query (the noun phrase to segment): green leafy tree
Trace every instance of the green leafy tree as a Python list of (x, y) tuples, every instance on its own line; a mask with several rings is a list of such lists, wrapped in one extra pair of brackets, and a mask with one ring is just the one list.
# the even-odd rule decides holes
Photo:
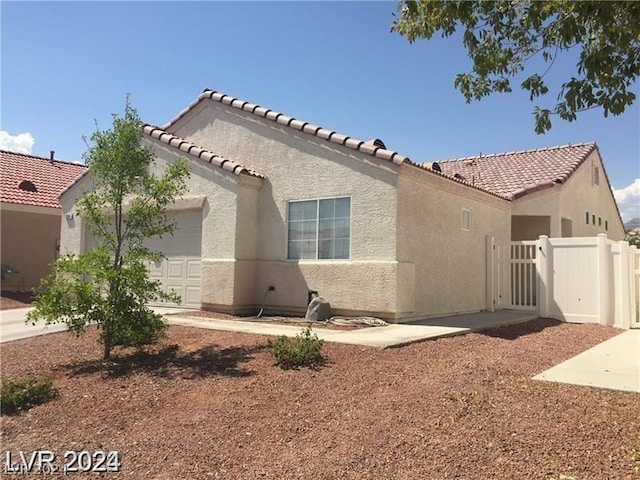
[(60, 257), (53, 266), (51, 274), (42, 281), (34, 299), (35, 310), (29, 313), (28, 321), (45, 320), (46, 324), (66, 322), (69, 331), (78, 336), (84, 332), (87, 324), (99, 325), (104, 358), (109, 359), (112, 348), (117, 345), (139, 345), (151, 342), (162, 332), (165, 326), (161, 317), (145, 306), (149, 302), (161, 299), (179, 301), (174, 293), (163, 293), (158, 282), (149, 280), (147, 266), (149, 261), (158, 261), (164, 258), (164, 253), (150, 250), (145, 244), (145, 239), (174, 233), (175, 224), (167, 218), (166, 207), (186, 190), (186, 180), (189, 174), (186, 163), (182, 160), (172, 163), (159, 175), (153, 173), (154, 155), (142, 145), (142, 124), (136, 112), (127, 101), (124, 116), (113, 115), (112, 129), (104, 131), (97, 129), (91, 138), (92, 145), (84, 155), (94, 187), (85, 193), (77, 204), (80, 216), (87, 222), (88, 231), (96, 242), (94, 247), (79, 255), (73, 254)]
[(625, 239), (631, 245), (640, 248), (640, 229), (638, 228), (637, 228), (627, 233)]
[[(454, 83), (468, 102), (478, 100), (493, 93), (512, 91), (511, 80), (524, 77), (520, 87), (529, 92), (531, 102), (550, 92), (544, 78), (559, 56), (569, 50), (579, 51), (575, 74), (560, 86), (555, 106), (544, 108), (534, 106), (535, 132), (543, 133), (551, 129), (551, 116), (555, 115), (566, 121), (574, 121), (579, 112), (596, 108), (602, 109), (604, 116), (620, 114), (634, 102), (633, 84), (640, 74), (640, 2), (628, 1), (481, 1), (400, 1), (399, 15), (391, 28), (412, 42), (422, 38), (429, 39), (439, 31), (444, 38), (462, 30), (462, 41), (473, 63), (471, 72), (457, 74)], [(525, 72), (525, 67), (533, 62), (541, 71)]]

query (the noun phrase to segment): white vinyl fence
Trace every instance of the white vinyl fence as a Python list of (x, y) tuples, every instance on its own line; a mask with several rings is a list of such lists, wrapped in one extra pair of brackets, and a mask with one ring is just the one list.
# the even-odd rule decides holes
[(622, 328), (640, 328), (640, 250), (623, 241), (615, 242), (607, 239), (606, 235), (602, 234), (596, 237), (572, 238), (549, 238), (542, 235), (537, 241), (525, 242), (510, 242), (506, 245), (497, 245), (492, 237), (487, 238), (487, 310), (505, 308), (528, 309), (537, 311), (541, 316), (571, 322), (604, 324)]

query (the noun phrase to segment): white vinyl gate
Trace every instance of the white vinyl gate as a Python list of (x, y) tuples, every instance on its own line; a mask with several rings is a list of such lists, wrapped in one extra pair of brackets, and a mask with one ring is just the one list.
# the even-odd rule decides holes
[(489, 259), (488, 268), (490, 272), (488, 276), (488, 288), (490, 293), (493, 309), (504, 309), (537, 310), (537, 286), (538, 278), (536, 264), (537, 241), (514, 241), (503, 245), (497, 244), (490, 238), (487, 245), (488, 250), (487, 254)]
[(537, 311), (541, 316), (577, 323), (596, 323), (623, 328), (640, 328), (640, 250), (623, 241), (615, 242), (601, 234), (595, 237), (549, 238), (543, 235), (536, 241), (509, 242), (497, 245), (493, 237), (487, 237), (487, 310), (506, 309), (517, 309)]

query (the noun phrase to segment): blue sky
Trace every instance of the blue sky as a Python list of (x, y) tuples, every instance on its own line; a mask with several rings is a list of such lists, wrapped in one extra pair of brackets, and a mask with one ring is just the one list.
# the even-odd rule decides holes
[[(625, 220), (640, 216), (640, 108), (637, 103), (621, 116), (604, 119), (599, 111), (586, 112), (574, 124), (555, 120), (553, 130), (542, 136), (533, 132), (533, 105), (521, 90), (468, 104), (453, 86), (454, 75), (469, 68), (469, 60), (457, 39), (434, 39), (410, 44), (402, 37), (389, 31), (397, 4), (387, 2), (1, 2), (1, 67), (0, 146), (7, 149), (26, 148), (35, 155), (47, 156), (52, 149), (60, 160), (81, 161), (86, 146), (81, 137), (92, 135), (95, 118), (103, 129), (109, 127), (112, 112), (122, 112), (127, 92), (144, 122), (162, 125), (190, 103), (205, 88), (211, 88), (360, 139), (381, 138), (387, 146), (419, 162), (591, 141), (597, 142)], [(552, 85), (569, 76), (574, 65), (569, 57), (557, 62), (548, 77)], [(540, 102), (541, 106), (552, 106), (555, 95)]]

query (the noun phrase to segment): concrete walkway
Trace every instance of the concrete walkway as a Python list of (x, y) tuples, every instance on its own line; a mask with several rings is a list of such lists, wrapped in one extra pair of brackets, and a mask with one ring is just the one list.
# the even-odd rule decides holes
[[(517, 311), (509, 311), (503, 310), (496, 312), (484, 312), (458, 316), (437, 318), (404, 324), (392, 324), (382, 327), (369, 327), (350, 330), (332, 330), (319, 328), (313, 329), (320, 339), (331, 342), (361, 345), (383, 348), (389, 348), (440, 337), (456, 335), (487, 328), (523, 322), (537, 318), (536, 313)], [(305, 327), (269, 323), (261, 322), (257, 319), (247, 321), (225, 320), (189, 316), (188, 312), (181, 312), (176, 315), (164, 316), (170, 324), (218, 330), (231, 331), (276, 336), (283, 335), (294, 336), (301, 332)]]
[(534, 377), (535, 380), (550, 381), (575, 385), (586, 386), (640, 393), (640, 329), (626, 331)]
[(54, 324), (47, 326), (42, 322), (37, 322), (35, 326), (31, 324), (25, 324), (26, 316), (29, 311), (33, 310), (33, 308), (23, 308), (19, 309), (13, 309), (0, 311), (0, 342), (6, 342), (50, 333), (54, 333), (66, 330), (66, 324)]

